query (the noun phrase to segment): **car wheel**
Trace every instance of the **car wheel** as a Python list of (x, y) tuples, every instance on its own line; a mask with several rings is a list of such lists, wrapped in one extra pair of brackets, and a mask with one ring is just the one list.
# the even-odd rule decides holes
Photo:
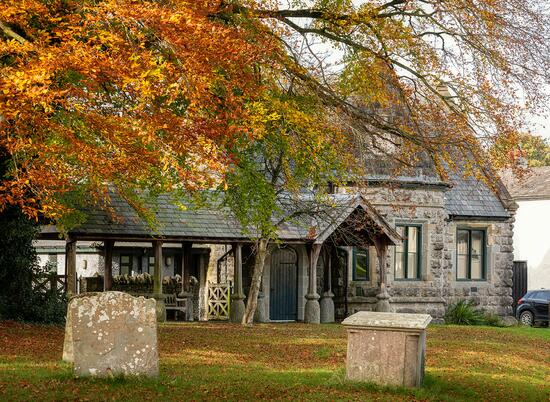
[(528, 311), (523, 311), (520, 315), (519, 320), (521, 324), (528, 326), (532, 326), (534, 323), (534, 317), (532, 312)]

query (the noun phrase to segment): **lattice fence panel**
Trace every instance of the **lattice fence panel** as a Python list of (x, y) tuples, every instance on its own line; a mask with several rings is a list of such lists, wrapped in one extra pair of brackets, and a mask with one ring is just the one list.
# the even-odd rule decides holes
[(231, 287), (229, 283), (208, 283), (208, 320), (229, 320), (230, 304), (230, 299)]

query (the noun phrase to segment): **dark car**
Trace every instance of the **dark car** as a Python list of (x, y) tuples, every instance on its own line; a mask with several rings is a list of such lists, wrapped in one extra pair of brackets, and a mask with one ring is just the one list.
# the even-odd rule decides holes
[(550, 289), (545, 290), (537, 290), (529, 291), (518, 301), (518, 305), (516, 311), (516, 316), (521, 324), (531, 326), (536, 322), (542, 322), (549, 323), (549, 317)]

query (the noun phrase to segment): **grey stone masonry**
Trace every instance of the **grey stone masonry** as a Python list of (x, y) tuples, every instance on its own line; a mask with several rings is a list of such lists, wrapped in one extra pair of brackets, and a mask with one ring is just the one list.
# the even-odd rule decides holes
[(121, 292), (84, 293), (71, 299), (68, 308), (63, 359), (74, 363), (74, 372), (76, 376), (92, 376), (135, 375), (158, 376), (157, 326), (155, 300), (136, 297)]
[[(506, 218), (500, 210), (498, 216), (480, 218), (451, 216), (447, 207), (448, 199), (448, 188), (435, 186), (407, 188), (399, 187), (391, 188), (384, 186), (368, 186), (364, 188), (344, 188), (339, 191), (349, 192), (361, 191), (389, 223), (395, 225), (414, 225), (421, 228), (420, 273), (418, 278), (410, 280), (395, 279), (395, 247), (390, 247), (386, 267), (391, 306), (394, 312), (431, 314), (435, 322), (441, 322), (448, 306), (461, 299), (472, 300), (480, 310), (506, 317), (512, 315), (512, 282), (513, 248), (512, 241), (514, 216), (511, 211)], [(339, 295), (335, 300), (337, 317), (344, 318), (344, 306), (347, 306), (348, 314), (360, 311), (374, 311), (378, 289), (379, 269), (375, 250), (372, 246), (369, 250), (369, 269), (370, 277), (368, 281), (353, 281), (350, 274), (346, 295), (342, 282), (335, 284), (335, 294)], [(457, 280), (457, 232), (458, 228), (480, 229), (486, 232), (485, 247), (485, 261), (486, 273), (484, 280)], [(467, 201), (454, 199), (454, 204)]]
[(348, 344), (346, 368), (346, 377), (351, 380), (372, 382), (384, 385), (391, 385), (411, 387), (422, 385), (424, 374), (426, 328), (431, 320), (430, 315), (420, 314), (405, 314), (370, 312), (359, 312), (347, 318), (343, 323), (347, 330), (348, 336)]

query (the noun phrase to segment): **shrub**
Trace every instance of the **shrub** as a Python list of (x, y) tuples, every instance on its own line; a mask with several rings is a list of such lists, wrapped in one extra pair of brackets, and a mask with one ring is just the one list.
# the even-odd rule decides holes
[(451, 305), (448, 308), (444, 318), (446, 324), (467, 325), (481, 325), (486, 323), (485, 319), (484, 314), (480, 311), (476, 309), (472, 301), (461, 300)]
[(484, 323), (485, 325), (499, 327), (504, 327), (505, 325), (504, 323), (498, 315), (491, 313), (486, 313), (483, 315)]

